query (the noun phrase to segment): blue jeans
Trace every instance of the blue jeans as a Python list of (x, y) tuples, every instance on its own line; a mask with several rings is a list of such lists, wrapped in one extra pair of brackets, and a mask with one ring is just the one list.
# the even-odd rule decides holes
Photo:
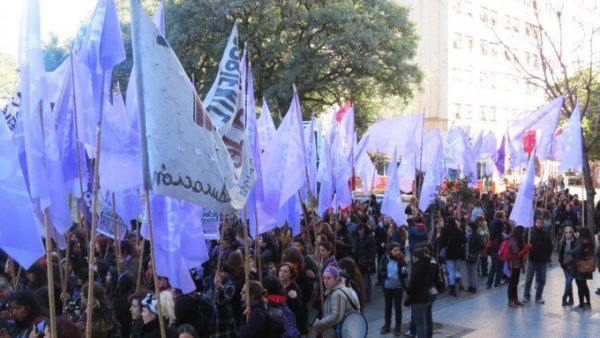
[(534, 274), (536, 275), (536, 284), (537, 286), (535, 298), (537, 300), (542, 299), (542, 295), (546, 281), (546, 262), (534, 262), (528, 261), (527, 266), (525, 283), (524, 294), (524, 299), (530, 299), (530, 293), (533, 280)]
[(503, 263), (499, 258), (497, 251), (493, 250), (491, 256), (491, 265), (487, 281), (487, 286), (492, 286), (492, 284), (500, 284), (503, 272), (502, 273), (503, 267)]
[(431, 338), (433, 333), (433, 329), (432, 310), (433, 303), (436, 299), (438, 294), (432, 294), (430, 297), (430, 302), (427, 309), (427, 338)]
[(571, 273), (570, 269), (564, 269), (563, 267), (563, 272), (565, 276), (565, 287), (563, 297), (567, 297), (568, 296), (573, 297), (573, 291), (572, 284), (574, 277)]
[(416, 332), (416, 338), (427, 338), (427, 334), (428, 330), (427, 325), (427, 310), (430, 305), (430, 301), (426, 303), (411, 304), (411, 317), (415, 324)]
[(457, 260), (446, 260), (446, 267), (448, 274), (448, 286), (452, 286), (456, 284), (456, 279), (461, 278), (461, 276), (459, 270), (458, 271), (459, 265), (459, 261)]

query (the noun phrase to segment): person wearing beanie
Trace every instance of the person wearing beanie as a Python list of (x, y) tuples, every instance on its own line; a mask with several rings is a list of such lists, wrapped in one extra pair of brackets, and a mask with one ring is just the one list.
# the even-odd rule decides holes
[[(154, 294), (149, 293), (141, 300), (140, 304), (142, 307), (142, 318), (143, 324), (141, 332), (141, 338), (161, 338), (161, 333), (160, 329), (158, 303), (156, 298)], [(168, 338), (173, 338), (177, 337), (177, 333), (171, 327), (167, 327), (167, 324), (165, 320), (165, 327), (166, 333)]]

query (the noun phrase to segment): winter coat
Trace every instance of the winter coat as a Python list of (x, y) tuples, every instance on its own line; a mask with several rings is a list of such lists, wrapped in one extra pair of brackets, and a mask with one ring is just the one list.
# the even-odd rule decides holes
[(433, 276), (429, 256), (422, 259), (419, 259), (413, 264), (407, 293), (410, 297), (411, 304), (417, 304), (428, 303), (430, 300), (430, 289), (433, 285)]
[(373, 232), (368, 232), (363, 235), (363, 237), (359, 237), (357, 233), (357, 238), (356, 245), (354, 253), (357, 264), (360, 270), (361, 274), (371, 274), (375, 272), (375, 263), (377, 255), (376, 248), (376, 241)]
[(484, 249), (485, 245), (482, 236), (477, 232), (472, 232), (471, 237), (466, 239), (467, 243), (466, 244), (466, 249), (468, 249), (468, 256), (465, 250), (465, 258), (466, 262), (471, 264), (476, 263), (479, 256)]
[(459, 260), (464, 259), (464, 252), (465, 254), (464, 246), (466, 242), (465, 234), (457, 226), (451, 225), (446, 225), (442, 230), (440, 242), (440, 250), (446, 247), (446, 253), (445, 260)]
[(414, 252), (414, 249), (417, 244), (427, 241), (428, 237), (427, 227), (423, 223), (418, 223), (408, 229), (408, 234), (409, 250), (411, 254)]
[(553, 250), (553, 245), (550, 237), (548, 233), (542, 229), (538, 229), (537, 227), (533, 227), (531, 231), (531, 238), (529, 242), (532, 246), (529, 252), (529, 260), (534, 263), (543, 263), (547, 262), (550, 258)]

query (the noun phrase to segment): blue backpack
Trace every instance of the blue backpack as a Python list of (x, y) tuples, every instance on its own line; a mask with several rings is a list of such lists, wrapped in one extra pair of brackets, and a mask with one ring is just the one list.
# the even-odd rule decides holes
[(300, 338), (300, 333), (297, 327), (296, 320), (294, 313), (290, 310), (288, 306), (284, 304), (284, 305), (279, 306), (283, 313), (283, 321), (285, 330), (281, 337), (284, 338)]

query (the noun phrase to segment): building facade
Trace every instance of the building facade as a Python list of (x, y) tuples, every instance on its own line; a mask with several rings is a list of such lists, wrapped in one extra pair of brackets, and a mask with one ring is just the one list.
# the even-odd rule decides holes
[[(409, 111), (421, 111), (425, 113), (427, 127), (445, 130), (454, 123), (474, 130), (491, 129), (503, 134), (508, 123), (518, 116), (534, 110), (544, 104), (547, 98), (543, 90), (531, 83), (523, 72), (528, 73), (530, 77), (544, 77), (543, 71), (536, 41), (537, 23), (535, 11), (554, 41), (560, 41), (560, 32), (557, 17), (561, 15), (563, 40), (562, 55), (569, 68), (585, 67), (592, 53), (591, 36), (586, 36), (598, 22), (598, 4), (593, 0), (573, 0), (567, 1), (547, 0), (509, 0), (395, 0), (409, 8), (420, 39), (417, 62), (426, 73), (421, 92), (416, 93)], [(546, 55), (552, 55), (552, 46), (545, 46)], [(554, 59), (548, 62), (558, 62)]]

